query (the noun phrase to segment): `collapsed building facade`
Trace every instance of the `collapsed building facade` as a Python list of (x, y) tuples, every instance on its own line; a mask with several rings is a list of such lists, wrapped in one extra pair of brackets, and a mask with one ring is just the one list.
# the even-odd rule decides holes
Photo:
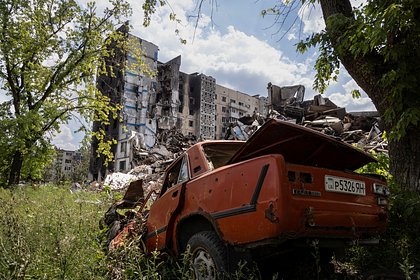
[(97, 76), (97, 87), (104, 95), (109, 96), (112, 102), (122, 105), (118, 119), (109, 118), (109, 125), (104, 126), (97, 122), (93, 123), (93, 131), (104, 130), (107, 140), (115, 139), (117, 143), (112, 145), (111, 151), (114, 156), (114, 161), (106, 165), (103, 156), (98, 154), (99, 142), (96, 138), (92, 139), (92, 156), (89, 170), (91, 179), (101, 181), (108, 173), (118, 171), (126, 172), (135, 167), (135, 157), (152, 148), (163, 141), (167, 141), (168, 130), (193, 139), (205, 140), (223, 139), (229, 124), (242, 116), (249, 116), (266, 109), (266, 97), (254, 96), (218, 85), (213, 77), (198, 73), (187, 74), (180, 71), (181, 55), (165, 63), (158, 61), (159, 46), (128, 33), (128, 28), (124, 25), (119, 29), (126, 34), (127, 40), (135, 43), (132, 47), (141, 51), (142, 68), (138, 66), (137, 56), (133, 55), (130, 51), (124, 52), (114, 44), (110, 46), (113, 50), (114, 56), (105, 58), (110, 74)]
[[(159, 49), (157, 45), (129, 34), (125, 25), (120, 28), (134, 44), (132, 48), (140, 50), (142, 63), (138, 63), (138, 56), (133, 55), (130, 51), (124, 52), (114, 44), (114, 55), (105, 59), (112, 75), (102, 75), (97, 78), (97, 87), (104, 95), (109, 96), (112, 102), (122, 105), (118, 119), (109, 118), (109, 125), (104, 126), (94, 122), (92, 131), (105, 130), (106, 140), (115, 139), (116, 143), (110, 148), (114, 158), (113, 162), (106, 165), (102, 156), (98, 155), (99, 142), (95, 137), (92, 141), (92, 156), (89, 170), (91, 179), (102, 181), (109, 172), (128, 172), (149, 156), (151, 150), (155, 149), (154, 154), (159, 157), (168, 152), (176, 153), (198, 140), (227, 139), (246, 140), (269, 118), (277, 118), (308, 126), (314, 129), (335, 135), (348, 131), (352, 116), (347, 114), (345, 109), (337, 106), (327, 98), (318, 95), (312, 100), (304, 100), (305, 90), (304, 85), (286, 86), (282, 87), (268, 83), (267, 96), (251, 95), (217, 84), (216, 79), (201, 73), (188, 74), (180, 71), (181, 56), (176, 57), (165, 63), (158, 61)], [(143, 69), (137, 65), (142, 64)]]

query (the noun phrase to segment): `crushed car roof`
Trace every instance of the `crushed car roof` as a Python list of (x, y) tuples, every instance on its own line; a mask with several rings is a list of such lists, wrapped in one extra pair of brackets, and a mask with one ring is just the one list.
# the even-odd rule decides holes
[(229, 161), (228, 164), (236, 163), (245, 160), (259, 156), (270, 154), (282, 154), (287, 162), (297, 164), (313, 166), (338, 170), (354, 170), (370, 162), (377, 161), (372, 156), (346, 143), (337, 140), (324, 134), (302, 126), (279, 120), (272, 119), (268, 121), (249, 138), (247, 142), (237, 151)]

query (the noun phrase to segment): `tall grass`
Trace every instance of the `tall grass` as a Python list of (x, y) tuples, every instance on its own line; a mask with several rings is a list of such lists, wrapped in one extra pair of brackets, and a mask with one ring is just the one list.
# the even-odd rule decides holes
[(68, 189), (54, 186), (44, 186), (42, 187), (21, 187), (11, 191), (0, 189), (0, 243), (0, 279), (103, 279), (95, 268), (104, 256), (100, 246), (96, 239), (98, 228), (98, 222), (108, 204), (104, 202), (104, 197), (98, 194), (83, 192), (72, 194)]
[[(0, 189), (0, 279), (154, 279), (194, 279), (189, 253), (185, 254), (177, 261), (165, 253), (155, 252), (145, 255), (141, 240), (133, 240), (119, 249), (106, 254), (98, 238), (102, 235), (97, 224), (112, 202), (108, 192), (96, 193), (82, 191), (77, 193), (71, 193), (68, 188), (49, 185), (40, 187), (22, 187), (11, 190)], [(415, 279), (419, 278), (420, 242), (419, 234), (420, 226), (420, 194), (394, 193), (391, 202), (390, 225), (388, 231), (381, 238), (383, 244), (370, 248), (354, 247), (350, 251), (344, 263), (357, 271), (366, 271), (374, 269), (381, 271), (385, 268), (400, 272), (405, 277), (399, 279)], [(290, 272), (273, 270), (268, 274), (251, 266), (240, 266), (240, 270), (221, 279), (363, 279), (359, 274), (325, 275), (325, 271), (320, 270), (320, 258), (318, 249), (315, 248), (304, 266), (289, 267)], [(273, 262), (269, 265), (274, 269), (284, 261)]]

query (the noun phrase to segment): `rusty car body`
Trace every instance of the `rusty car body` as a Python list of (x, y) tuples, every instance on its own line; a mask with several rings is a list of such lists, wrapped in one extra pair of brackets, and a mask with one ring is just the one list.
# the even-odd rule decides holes
[[(218, 246), (218, 251), (228, 247), (252, 255), (272, 254), (277, 251), (294, 246), (297, 240), (316, 239), (323, 241), (324, 246), (343, 246), (350, 241), (357, 240), (361, 243), (384, 231), (387, 224), (387, 198), (389, 191), (383, 178), (355, 173), (355, 169), (376, 160), (369, 155), (351, 146), (323, 134), (294, 124), (270, 119), (247, 142), (235, 141), (209, 141), (198, 143), (190, 148), (167, 168), (159, 196), (150, 207), (145, 223), (145, 233), (142, 237), (148, 251), (163, 250), (179, 255), (189, 245), (213, 252), (208, 246)], [(198, 262), (207, 264), (207, 258), (214, 258), (212, 264), (220, 270), (222, 256), (204, 256), (199, 252), (195, 254)]]

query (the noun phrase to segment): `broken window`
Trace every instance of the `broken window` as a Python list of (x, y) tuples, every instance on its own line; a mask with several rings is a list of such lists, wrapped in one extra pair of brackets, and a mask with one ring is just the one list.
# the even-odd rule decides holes
[(193, 121), (191, 119), (189, 122), (189, 126), (192, 127), (193, 127)]
[(127, 142), (121, 142), (120, 148), (120, 152), (123, 153), (125, 153), (127, 148)]
[(226, 102), (226, 97), (224, 95), (222, 98), (223, 103), (224, 102)]
[(120, 161), (119, 165), (119, 169), (123, 171), (126, 169), (126, 161), (124, 160), (125, 161)]
[(186, 156), (182, 156), (184, 157), (179, 158), (173, 166), (167, 171), (167, 175), (163, 184), (161, 192), (161, 195), (169, 189), (176, 185), (184, 182), (188, 180), (189, 176), (188, 175), (188, 161)]
[(232, 99), (230, 99), (231, 104), (232, 103), (236, 103), (236, 100)]
[(179, 174), (177, 184), (183, 183), (184, 182), (188, 180), (188, 169), (186, 157), (184, 155), (184, 158), (183, 158)]
[(209, 162), (209, 166), (213, 166), (213, 168), (218, 168), (225, 165), (232, 157), (236, 152), (243, 144), (242, 142), (237, 142), (239, 143), (231, 143), (213, 144), (209, 144), (203, 145), (203, 148), (206, 155), (206, 157)]
[(226, 112), (226, 107), (222, 107), (222, 112)]

